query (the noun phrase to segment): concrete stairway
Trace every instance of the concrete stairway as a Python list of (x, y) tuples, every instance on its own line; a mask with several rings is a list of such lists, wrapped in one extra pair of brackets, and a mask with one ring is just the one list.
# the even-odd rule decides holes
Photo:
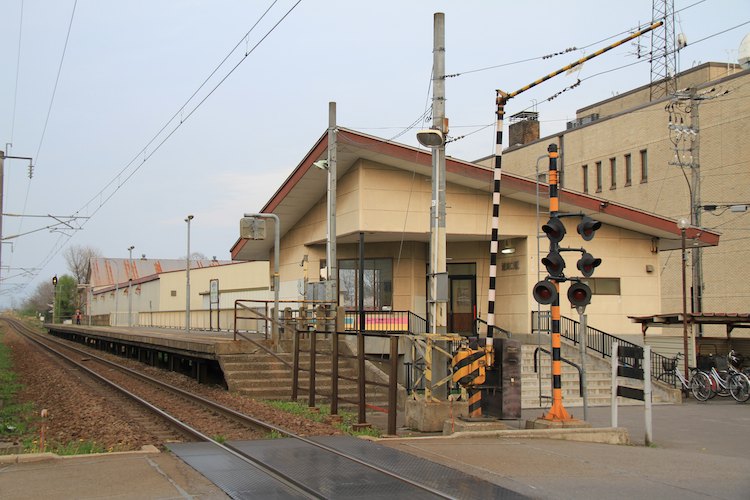
[[(293, 369), (293, 354), (289, 352), (271, 354), (259, 347), (255, 352), (246, 354), (234, 354), (222, 355), (219, 360), (229, 391), (239, 393), (260, 400), (288, 400), (292, 397)], [(329, 339), (318, 338), (316, 342), (316, 403), (330, 403), (331, 385), (331, 343)], [(351, 403), (342, 400), (358, 401), (357, 383), (343, 378), (357, 379), (355, 360), (339, 358), (339, 379), (338, 388), (341, 407), (355, 406)], [(297, 395), (300, 401), (308, 401), (310, 355), (305, 352), (300, 352), (300, 370)], [(366, 388), (368, 405), (387, 407), (387, 389), (368, 384)], [(291, 352), (291, 342), (282, 343), (282, 350)], [(302, 350), (309, 350), (309, 340), (304, 340), (301, 345)], [(368, 375), (368, 382), (373, 379)]]
[[(537, 348), (537, 344), (524, 344), (522, 348), (522, 408), (548, 408), (551, 404), (551, 356), (539, 351), (537, 360), (539, 373), (534, 373), (534, 352)], [(611, 406), (611, 360), (589, 350), (586, 361), (588, 406)], [(583, 401), (579, 391), (579, 374), (577, 368), (562, 362), (562, 393), (564, 407), (583, 407)], [(653, 394), (652, 403), (671, 403), (680, 402), (679, 394), (663, 385), (654, 383), (652, 387)], [(573, 346), (563, 341), (561, 348), (562, 357), (580, 366), (580, 355), (578, 346)], [(620, 378), (619, 384), (639, 388), (643, 387), (642, 382)], [(618, 397), (618, 405), (642, 405), (642, 402)], [(549, 337), (541, 347), (550, 352)], [(539, 377), (541, 373), (541, 393), (543, 397), (540, 404)]]

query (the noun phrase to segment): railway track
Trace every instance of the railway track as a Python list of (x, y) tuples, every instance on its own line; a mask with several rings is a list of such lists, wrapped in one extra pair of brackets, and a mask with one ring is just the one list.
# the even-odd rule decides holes
[[(406, 494), (413, 498), (457, 498), (422, 481), (390, 469), (386, 463), (369, 460), (367, 446), (378, 446), (356, 440), (355, 449), (337, 445), (335, 441), (328, 441), (300, 436), (278, 426), (241, 413), (225, 406), (133, 370), (53, 337), (40, 334), (12, 318), (1, 318), (16, 332), (75, 368), (82, 380), (87, 377), (97, 382), (85, 382), (91, 386), (104, 384), (117, 393), (118, 410), (123, 397), (135, 402), (144, 410), (136, 411), (131, 403), (121, 405), (132, 419), (143, 419), (150, 432), (161, 439), (160, 444), (174, 449), (180, 447), (175, 441), (204, 443), (214, 451), (208, 452), (232, 462), (243, 478), (253, 477), (255, 497), (260, 490), (266, 495), (282, 498), (332, 498), (332, 483), (341, 482), (341, 470), (349, 471), (347, 478), (368, 477), (366, 482), (353, 481), (359, 489), (368, 487), (366, 483), (372, 483), (373, 490), (370, 495), (382, 497), (384, 486), (399, 495)], [(293, 456), (305, 456), (304, 463), (291, 464), (286, 460), (277, 465), (267, 454), (267, 449), (285, 449), (294, 448)], [(302, 479), (294, 472), (311, 466), (327, 471), (331, 478), (321, 477), (317, 473)], [(260, 447), (247, 444), (253, 442), (263, 443)], [(289, 438), (268, 440), (270, 436)], [(324, 468), (323, 463), (335, 465)]]

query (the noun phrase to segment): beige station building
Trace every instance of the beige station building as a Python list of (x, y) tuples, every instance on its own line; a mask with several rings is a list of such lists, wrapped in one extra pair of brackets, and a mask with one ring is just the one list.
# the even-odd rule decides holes
[[(747, 313), (750, 300), (741, 263), (747, 255), (750, 162), (742, 149), (742, 139), (750, 126), (750, 71), (710, 62), (681, 73), (678, 77), (679, 98), (650, 101), (648, 85), (581, 109), (565, 131), (539, 138), (538, 117), (527, 113), (510, 125), (511, 146), (503, 152), (499, 233), (501, 241), (497, 264), (496, 325), (516, 335), (532, 333), (538, 305), (530, 294), (533, 285), (547, 274), (539, 260), (547, 253), (548, 241), (539, 230), (548, 217), (547, 146), (555, 143), (560, 151), (561, 211), (590, 216), (604, 224), (592, 241), (583, 241), (575, 231), (579, 217), (564, 217), (567, 233), (563, 246), (582, 247), (603, 261), (588, 282), (595, 294), (587, 310), (589, 326), (614, 335), (642, 339), (642, 326), (629, 318), (682, 311), (680, 217), (690, 218), (690, 195), (687, 185), (696, 164), (700, 174), (700, 223), (685, 230), (687, 252), (700, 247), (702, 270), (701, 311)], [(337, 157), (336, 222), (338, 305), (351, 310), (357, 309), (359, 295), (357, 275), (360, 241), (364, 241), (365, 309), (373, 311), (405, 311), (426, 322), (429, 254), (432, 161), (430, 152), (338, 126), (335, 143)], [(446, 229), (449, 294), (447, 328), (451, 333), (474, 333), (475, 318), (487, 319), (493, 174), (490, 160), (468, 161), (447, 157)], [(272, 196), (258, 212), (278, 216), (280, 241), (279, 297), (286, 307), (311, 295), (326, 278), (327, 173), (313, 164), (328, 157), (328, 132), (318, 139), (281, 186), (269, 186)], [(235, 299), (274, 300), (274, 222), (269, 219), (266, 240), (238, 239), (231, 248), (232, 262), (195, 263), (191, 273), (191, 321), (193, 328), (213, 327), (214, 307), (222, 310), (221, 328), (234, 328), (231, 318)], [(184, 327), (185, 262), (153, 272), (145, 268), (127, 275), (128, 262), (121, 258), (122, 275), (104, 277), (91, 293), (91, 314), (114, 324)], [(576, 253), (566, 254), (566, 276), (576, 276)], [(561, 292), (562, 315), (577, 319), (566, 298), (564, 283)], [(217, 303), (209, 302), (211, 280), (219, 280)], [(692, 260), (687, 259), (688, 295), (692, 281)], [(649, 327), (649, 336), (675, 331)], [(239, 220), (243, 214), (226, 214)]]

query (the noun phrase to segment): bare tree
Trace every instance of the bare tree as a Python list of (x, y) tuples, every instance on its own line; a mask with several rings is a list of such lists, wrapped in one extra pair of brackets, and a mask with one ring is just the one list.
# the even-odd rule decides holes
[(77, 284), (84, 284), (89, 283), (91, 271), (90, 263), (92, 259), (101, 257), (101, 252), (97, 249), (91, 247), (76, 245), (72, 245), (66, 249), (63, 253), (68, 269), (76, 280)]

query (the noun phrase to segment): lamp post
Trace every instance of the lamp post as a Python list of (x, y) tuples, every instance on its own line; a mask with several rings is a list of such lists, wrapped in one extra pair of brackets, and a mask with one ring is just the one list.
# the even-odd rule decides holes
[(133, 244), (128, 248), (129, 254), (129, 265), (131, 269), (131, 274), (129, 278), (128, 285), (128, 327), (132, 327), (132, 269), (133, 265), (132, 256), (132, 251), (134, 248)]
[(186, 332), (190, 334), (190, 265), (191, 261), (190, 248), (190, 232), (191, 222), (194, 216), (189, 214), (185, 220), (187, 224), (187, 245), (186, 268), (186, 317), (185, 315)]
[(689, 375), (688, 362), (689, 358), (688, 347), (688, 328), (687, 313), (686, 290), (686, 230), (690, 223), (689, 220), (683, 217), (678, 220), (677, 225), (681, 232), (681, 264), (682, 286), (682, 309), (683, 331), (683, 347), (685, 352), (684, 361), (684, 370), (685, 380), (689, 379)]

